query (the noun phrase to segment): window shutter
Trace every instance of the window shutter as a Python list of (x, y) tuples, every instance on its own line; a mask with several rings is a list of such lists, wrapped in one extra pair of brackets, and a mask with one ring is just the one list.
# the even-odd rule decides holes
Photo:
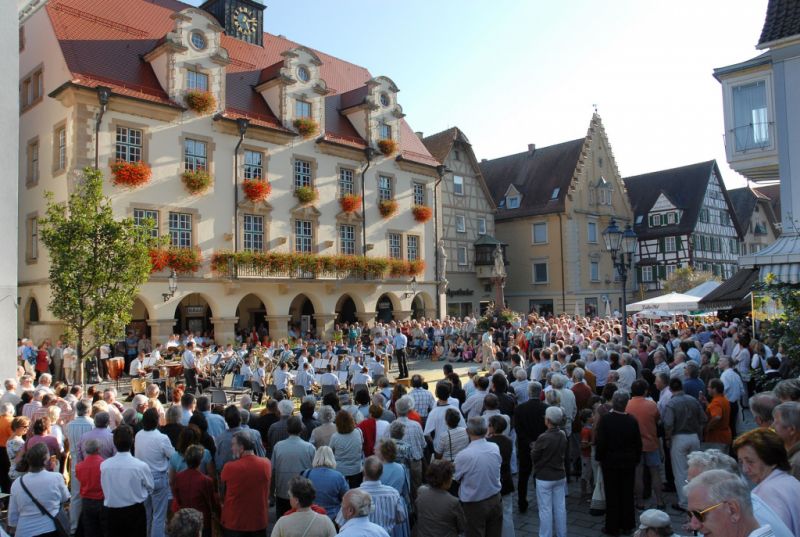
[(648, 217), (648, 223), (649, 227), (653, 227), (653, 217), (654, 216), (650, 215)]
[(682, 249), (682, 238), (681, 236), (677, 236), (676, 239), (676, 248), (677, 252), (680, 252)]
[(661, 281), (662, 280), (666, 279), (666, 266), (664, 265), (658, 265), (657, 267), (658, 277)]
[(642, 268), (638, 266), (636, 268), (636, 272), (637, 282), (642, 282)]
[(662, 237), (658, 239), (658, 244), (659, 244), (658, 248), (658, 252), (661, 253), (665, 252), (665, 238)]

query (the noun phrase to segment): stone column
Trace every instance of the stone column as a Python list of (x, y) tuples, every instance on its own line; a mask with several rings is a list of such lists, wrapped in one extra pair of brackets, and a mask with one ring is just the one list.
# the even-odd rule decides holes
[(425, 308), (424, 313), (426, 320), (431, 320), (436, 318), (436, 309), (434, 308)]
[(327, 340), (332, 338), (334, 326), (335, 314), (319, 314), (315, 313), (314, 318), (316, 322), (316, 328), (317, 336)]
[(156, 343), (166, 344), (170, 335), (172, 335), (175, 323), (175, 319), (149, 319), (147, 323), (151, 330), (151, 341), (154, 347)]
[(363, 325), (367, 324), (371, 327), (374, 326), (376, 316), (375, 312), (357, 312), (356, 315), (359, 322)]
[(293, 318), (289, 315), (269, 315), (264, 318), (269, 324), (269, 335), (271, 339), (276, 342), (280, 340), (288, 340), (288, 322)]
[(395, 320), (401, 322), (405, 321), (410, 320), (413, 313), (413, 310), (401, 310), (393, 312)]
[(238, 321), (238, 317), (227, 317), (225, 318), (221, 317), (219, 318), (212, 318), (210, 319), (214, 326), (214, 340), (219, 345), (226, 345), (229, 343), (233, 344), (235, 341), (235, 326)]

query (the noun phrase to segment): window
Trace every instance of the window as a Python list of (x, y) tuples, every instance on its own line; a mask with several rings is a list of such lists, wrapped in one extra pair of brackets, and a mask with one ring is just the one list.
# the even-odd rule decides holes
[(350, 194), (354, 194), (354, 172), (352, 169), (344, 168), (340, 168), (339, 173), (339, 191), (340, 197)]
[(312, 186), (312, 167), (311, 162), (304, 160), (296, 159), (294, 165), (294, 185), (295, 189), (302, 187), (308, 187)]
[(653, 215), (651, 218), (653, 227), (657, 227), (661, 226), (661, 216), (662, 215), (658, 214), (657, 215)]
[(533, 240), (533, 244), (542, 244), (548, 242), (548, 231), (546, 222), (542, 222), (540, 223), (534, 223), (532, 227)]
[(643, 220), (643, 215), (640, 215), (636, 216), (635, 224), (641, 224)]
[(486, 228), (486, 219), (484, 218), (479, 218), (478, 217), (477, 222), (478, 235), (484, 235), (487, 233)]
[(205, 37), (202, 32), (195, 31), (190, 34), (190, 41), (192, 45), (198, 50), (202, 50), (206, 48), (206, 41)]
[(43, 71), (41, 67), (31, 73), (22, 80), (20, 84), (20, 105), (21, 113), (37, 104), (43, 98)]
[(464, 195), (464, 178), (461, 176), (453, 175), (454, 187), (454, 194), (459, 195)]
[(666, 267), (666, 276), (667, 278), (676, 271), (676, 265), (672, 264), (668, 264)]
[(244, 178), (247, 180), (259, 180), (263, 178), (263, 153), (258, 151), (246, 150), (244, 152)]
[(666, 237), (665, 238), (665, 252), (675, 252), (676, 250), (676, 238), (673, 236), (668, 236)]
[(305, 101), (299, 100), (295, 100), (295, 118), (311, 118), (311, 103)]
[(378, 183), (378, 195), (379, 201), (389, 200), (393, 200), (393, 190), (392, 177), (380, 175)]
[(708, 214), (707, 209), (702, 208), (699, 213), (698, 218), (699, 222), (704, 223), (708, 222)]
[(387, 107), (392, 103), (388, 94), (384, 92), (385, 93), (381, 93), (380, 98), (380, 102), (383, 107)]
[(456, 221), (455, 219), (456, 225), (456, 231), (460, 233), (464, 233), (466, 232), (465, 223), (465, 217), (462, 215), (456, 215)]
[(254, 251), (259, 252), (264, 250), (264, 217), (260, 215), (244, 214), (244, 219), (243, 242), (245, 251)]
[(66, 169), (67, 154), (66, 141), (67, 143), (66, 134), (66, 126), (61, 126), (56, 128), (54, 135), (54, 167), (55, 171), (61, 171)]
[(762, 80), (751, 83), (737, 86), (732, 89), (733, 122), (734, 151), (745, 151), (769, 146), (766, 82)]
[(169, 212), (169, 225), (170, 245), (179, 248), (192, 248), (192, 215), (187, 213)]
[(191, 70), (187, 70), (187, 89), (191, 90), (208, 91), (209, 85), (209, 79), (207, 74)]
[(310, 79), (310, 73), (308, 69), (304, 66), (299, 66), (297, 72), (298, 78), (303, 82), (308, 82)]
[(425, 192), (425, 188), (423, 184), (419, 183), (413, 183), (413, 201), (414, 205), (418, 205), (422, 206), (426, 205)]
[(599, 275), (599, 262), (593, 261), (591, 262), (590, 263), (590, 280), (593, 282), (597, 282), (600, 280)]
[(653, 281), (653, 267), (648, 265), (641, 267), (641, 278), (642, 282), (649, 282)]
[(143, 135), (142, 130), (119, 126), (116, 129), (115, 157), (117, 161), (137, 162), (142, 160), (142, 145)]
[(28, 257), (27, 255), (29, 261), (34, 261), (38, 259), (38, 218), (34, 216), (28, 219), (29, 244)]
[(419, 259), (419, 237), (414, 235), (407, 235), (407, 246), (406, 255), (408, 261), (414, 261)]
[(189, 171), (207, 170), (208, 166), (207, 149), (207, 144), (204, 142), (191, 139), (186, 139), (184, 142), (184, 157), (185, 169)]
[(381, 123), (379, 126), (379, 137), (382, 139), (392, 139), (392, 130), (391, 126), (385, 123)]
[(35, 185), (38, 181), (39, 177), (39, 146), (38, 137), (28, 143), (27, 152), (27, 166), (26, 181), (29, 186)]
[(155, 210), (139, 209), (134, 209), (133, 214), (134, 224), (138, 227), (149, 227), (150, 235), (154, 238), (158, 238), (159, 222), (159, 212)]
[(587, 241), (590, 243), (597, 243), (597, 222), (587, 222)]
[(344, 255), (355, 255), (356, 251), (355, 228), (353, 225), (339, 225), (340, 253)]
[(519, 208), (520, 204), (520, 200), (519, 196), (508, 196), (507, 199), (507, 208), (510, 209), (514, 209)]
[(537, 262), (533, 264), (533, 283), (548, 283), (548, 267), (547, 263), (543, 262)]
[(612, 192), (611, 189), (605, 188), (599, 188), (599, 205), (611, 205)]
[(459, 161), (461, 160), (461, 155), (459, 150), (454, 150), (453, 156), (454, 160)]
[(463, 246), (459, 246), (457, 250), (457, 261), (459, 266), (465, 266), (468, 264), (467, 255), (467, 248)]
[(388, 245), (389, 257), (392, 259), (402, 259), (401, 235), (397, 233), (389, 233), (388, 236)]
[(295, 252), (301, 252), (308, 253), (312, 252), (313, 228), (312, 222), (308, 220), (295, 220)]

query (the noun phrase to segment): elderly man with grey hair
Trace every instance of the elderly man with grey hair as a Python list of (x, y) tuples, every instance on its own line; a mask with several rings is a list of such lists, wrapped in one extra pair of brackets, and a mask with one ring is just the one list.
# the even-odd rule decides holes
[(294, 409), (294, 405), (291, 399), (283, 399), (278, 404), (278, 410), (280, 415), (280, 419), (269, 427), (267, 434), (266, 451), (267, 457), (271, 459), (274, 446), (279, 442), (289, 437), (287, 426), (288, 419), (292, 416)]
[(500, 478), (502, 459), (498, 446), (486, 441), (487, 425), (482, 417), (471, 417), (467, 423), (467, 431), (471, 443), (456, 455), (454, 479), (460, 483), (459, 494), (467, 520), (466, 537), (500, 537), (502, 529), (503, 515)]
[(72, 463), (70, 466), (70, 491), (71, 495), (70, 506), (70, 528), (73, 534), (77, 531), (82, 505), (80, 493), (80, 483), (75, 474), (76, 465), (80, 462), (77, 447), (80, 445), (82, 436), (93, 429), (94, 425), (93, 421), (87, 415), (89, 407), (85, 401), (81, 400), (75, 404), (75, 418), (67, 424), (65, 433), (69, 444), (72, 448)]
[(608, 354), (605, 349), (599, 348), (594, 352), (594, 361), (587, 364), (586, 369), (595, 375), (596, 379), (596, 393), (600, 396), (607, 382), (608, 376), (610, 369), (610, 364), (607, 359)]
[(416, 491), (422, 483), (422, 459), (424, 455), (425, 444), (424, 433), (421, 425), (417, 422), (408, 418), (408, 414), (414, 408), (414, 401), (410, 396), (406, 395), (397, 400), (395, 404), (395, 409), (397, 416), (395, 422), (405, 425), (405, 432), (402, 440), (408, 444), (410, 452), (410, 460), (408, 464), (410, 472), (412, 491)]
[(618, 378), (617, 383), (618, 389), (630, 392), (633, 383), (636, 379), (637, 374), (635, 369), (631, 364), (633, 360), (631, 354), (626, 352), (621, 354), (619, 361), (620, 366), (617, 370)]
[[(363, 471), (363, 480), (358, 490), (368, 493), (371, 498), (374, 507), (369, 514), (369, 520), (382, 527), (391, 535), (409, 535), (407, 509), (404, 501), (397, 490), (390, 486), (382, 484), (380, 480), (383, 472), (383, 462), (374, 455), (366, 458)], [(336, 522), (341, 526), (344, 522), (344, 513), (340, 509)]]
[[(705, 472), (712, 470), (722, 470), (734, 474), (743, 480), (737, 460), (717, 449), (710, 449), (703, 451), (695, 451), (690, 453), (687, 458), (688, 464), (687, 482), (691, 483), (694, 479)], [(776, 537), (793, 537), (792, 533), (776, 513), (757, 495), (751, 492), (750, 494), (754, 517), (762, 524), (769, 524)]]
[(113, 457), (117, 451), (114, 445), (112, 433), (109, 428), (110, 415), (106, 412), (97, 412), (94, 417), (94, 429), (86, 432), (82, 435), (80, 441), (77, 445), (75, 456), (75, 461), (80, 462), (84, 457), (83, 446), (91, 439), (97, 440), (99, 444), (99, 454), (105, 459)]
[(749, 400), (749, 406), (757, 426), (766, 429), (772, 427), (774, 409), (781, 403), (780, 399), (771, 392), (764, 392), (753, 395)]
[(389, 537), (389, 533), (385, 529), (369, 520), (369, 516), (372, 511), (372, 500), (370, 495), (366, 492), (358, 488), (350, 490), (344, 495), (340, 512), (345, 522), (338, 533), (339, 537)]
[[(539, 436), (534, 445), (531, 455), (535, 467), (537, 503), (539, 509), (540, 535), (557, 535), (557, 537), (566, 537), (566, 507), (565, 503), (566, 493), (566, 454), (568, 442), (567, 437), (559, 427), (564, 419), (563, 411), (560, 407), (551, 406), (546, 409), (545, 415), (546, 431)], [(555, 518), (555, 532), (553, 522)]]
[(800, 479), (800, 403), (793, 401), (779, 404), (773, 411), (773, 426), (776, 432), (782, 439), (788, 456), (791, 467), (791, 473), (795, 478)]

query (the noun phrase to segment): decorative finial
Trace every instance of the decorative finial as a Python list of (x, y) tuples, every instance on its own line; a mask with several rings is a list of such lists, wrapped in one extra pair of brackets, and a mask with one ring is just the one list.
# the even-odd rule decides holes
[(596, 115), (598, 112), (598, 105), (596, 104), (591, 105), (593, 106), (594, 112)]

